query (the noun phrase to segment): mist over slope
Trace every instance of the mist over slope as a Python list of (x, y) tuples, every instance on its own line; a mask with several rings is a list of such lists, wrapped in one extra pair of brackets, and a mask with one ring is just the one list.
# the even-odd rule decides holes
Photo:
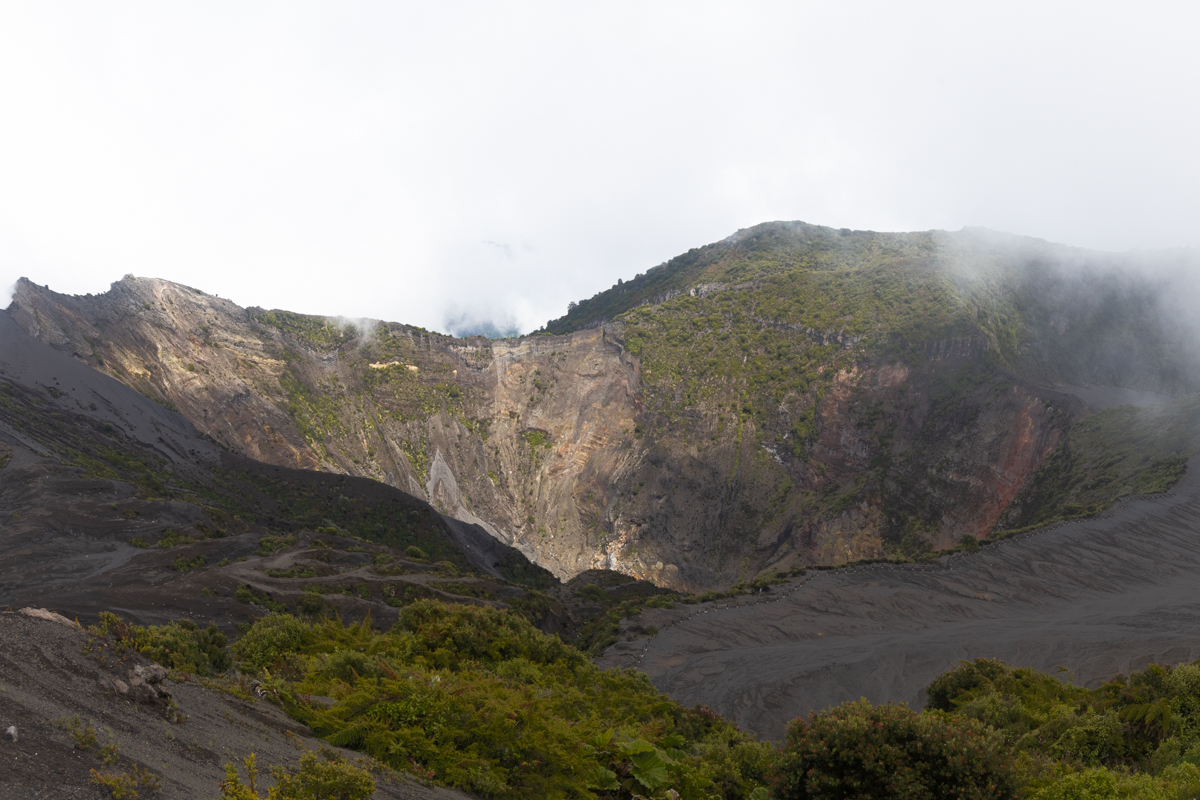
[[(1058, 490), (1047, 492), (1030, 482), (1051, 454), (1062, 451), (1094, 408), (1081, 398), (1092, 384), (1180, 397), (1200, 387), (1200, 351), (1181, 299), (1192, 285), (1186, 254), (1104, 255), (986, 231), (891, 234), (839, 230), (798, 223), (767, 223), (690, 252), (580, 303), (537, 335), (502, 341), (449, 337), (397, 323), (343, 322), (237, 305), (167, 281), (126, 277), (104, 295), (70, 298), (22, 280), (9, 312), (32, 335), (180, 411), (185, 417), (232, 449), (269, 462), (370, 477), (425, 498), (450, 516), (480, 525), (563, 578), (600, 566), (682, 588), (713, 588), (795, 565), (920, 554), (1001, 528), (1088, 511), (1172, 473), (1186, 446), (1167, 440), (1126, 452), (1117, 466), (1102, 435), (1053, 474)], [(1099, 478), (1108, 481), (1081, 502), (1075, 487)]]
[(900, 349), (929, 340), (935, 334), (985, 335), (1005, 366), (1025, 376), (1069, 383), (1096, 383), (1183, 395), (1200, 388), (1200, 358), (1192, 348), (1200, 325), (1200, 314), (1188, 300), (1200, 285), (1200, 257), (1186, 250), (1121, 254), (1090, 251), (982, 229), (900, 234), (839, 230), (797, 222), (775, 222), (741, 230), (723, 241), (697, 248), (573, 305), (566, 315), (545, 324), (543, 331), (560, 334), (601, 324), (640, 307), (663, 304), (685, 295), (702, 298), (731, 289), (741, 295), (741, 304), (776, 312), (772, 320)]

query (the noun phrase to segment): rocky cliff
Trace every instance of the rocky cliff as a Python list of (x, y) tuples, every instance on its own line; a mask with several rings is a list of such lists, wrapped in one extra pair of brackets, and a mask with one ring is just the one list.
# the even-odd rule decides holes
[(1045, 247), (947, 235), (852, 233), (796, 223), (772, 223), (690, 253), (575, 306), (542, 334), (508, 340), (458, 339), (396, 323), (345, 321), (248, 308), (163, 280), (125, 277), (103, 295), (72, 298), (22, 280), (9, 312), (27, 332), (170, 406), (233, 450), (271, 463), (371, 477), (427, 499), (449, 515), (479, 524), (563, 578), (599, 566), (679, 588), (715, 588), (774, 569), (926, 551), (990, 531), (1087, 406), (1051, 383), (1095, 381), (1178, 394), (1197, 384), (1180, 332), (1156, 324), (1152, 289), (1087, 279), (1112, 266)]

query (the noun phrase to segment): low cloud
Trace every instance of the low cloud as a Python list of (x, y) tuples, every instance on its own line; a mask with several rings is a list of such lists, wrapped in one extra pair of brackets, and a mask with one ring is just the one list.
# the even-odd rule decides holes
[(380, 321), (371, 318), (338, 316), (326, 318), (327, 323), (337, 328), (342, 333), (352, 328), (359, 339), (360, 346), (368, 343), (374, 339)]
[(483, 312), (473, 311), (454, 310), (447, 313), (442, 326), (445, 332), (457, 337), (484, 336), (490, 339), (510, 338), (521, 335), (522, 331), (514, 317), (501, 315), (497, 316)]

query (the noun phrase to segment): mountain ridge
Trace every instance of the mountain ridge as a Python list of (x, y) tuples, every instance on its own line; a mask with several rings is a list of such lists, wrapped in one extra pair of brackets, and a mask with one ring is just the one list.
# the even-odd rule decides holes
[(996, 531), (1032, 476), (1090, 410), (1085, 402), (1052, 384), (1095, 383), (1183, 396), (1200, 385), (1190, 331), (1171, 321), (1161, 279), (1120, 271), (1128, 259), (988, 232), (882, 234), (770, 222), (692, 251), (578, 304), (539, 334), (511, 340), (459, 339), (396, 323), (376, 323), (366, 331), (318, 317), (241, 307), (165, 281), (125, 278), (104, 295), (73, 299), (21, 281), (10, 310), (26, 331), (170, 405), (231, 448), (273, 463), (364, 475), (425, 497), (451, 516), (480, 524), (562, 578), (599, 566), (682, 589), (717, 587), (799, 565), (919, 554)]

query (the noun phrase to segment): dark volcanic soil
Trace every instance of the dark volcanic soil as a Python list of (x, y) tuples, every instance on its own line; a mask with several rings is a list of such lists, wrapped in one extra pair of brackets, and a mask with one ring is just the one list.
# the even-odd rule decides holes
[[(0, 796), (6, 800), (33, 798), (106, 798), (112, 795), (90, 783), (91, 770), (127, 773), (135, 763), (161, 777), (159, 792), (139, 790), (140, 796), (179, 799), (216, 797), (225, 764), (255, 752), (260, 768), (278, 763), (294, 769), (303, 750), (317, 750), (324, 744), (268, 701), (247, 702), (192, 683), (164, 683), (186, 719), (169, 720), (164, 707), (134, 704), (108, 688), (112, 679), (128, 680), (127, 663), (83, 653), (87, 634), (68, 626), (7, 612), (0, 615), (0, 732), (15, 724), (19, 738), (0, 737)], [(468, 796), (451, 790), (425, 787), (399, 775), (376, 775), (376, 797), (400, 800), (467, 800)], [(77, 748), (68, 730), (55, 723), (75, 716), (96, 730), (96, 746), (84, 749)], [(116, 742), (119, 761), (109, 767), (102, 764), (97, 749)]]
[(1124, 502), (1103, 518), (1062, 525), (983, 548), (978, 554), (942, 561), (935, 566), (881, 567), (815, 572), (764, 595), (729, 603), (682, 606), (673, 610), (646, 610), (636, 624), (659, 627), (657, 636), (616, 646), (607, 652), (603, 665), (640, 666), (659, 688), (684, 704), (704, 703), (754, 732), (779, 740), (787, 720), (855, 698), (922, 704), (927, 683), (961, 659), (992, 657), (1050, 672), (1063, 665), (1078, 683), (1091, 684), (1152, 663), (1171, 663), (1200, 658), (1200, 459), (1192, 459), (1184, 479), (1170, 496)]

